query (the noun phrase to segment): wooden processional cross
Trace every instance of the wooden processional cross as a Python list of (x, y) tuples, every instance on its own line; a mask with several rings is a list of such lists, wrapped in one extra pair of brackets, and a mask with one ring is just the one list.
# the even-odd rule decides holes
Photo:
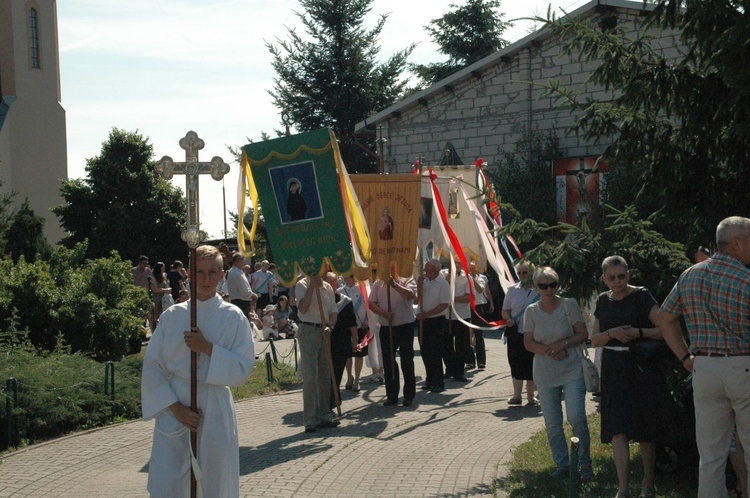
[[(190, 282), (193, 287), (190, 297), (190, 310), (191, 330), (197, 326), (197, 271), (196, 250), (200, 243), (206, 236), (205, 232), (200, 230), (199, 215), (199, 174), (210, 174), (214, 180), (219, 181), (230, 171), (230, 167), (225, 163), (221, 157), (216, 156), (209, 162), (199, 162), (198, 157), (199, 151), (204, 148), (205, 143), (194, 131), (190, 131), (179, 142), (180, 147), (185, 151), (185, 162), (175, 163), (170, 156), (164, 156), (154, 168), (165, 180), (171, 180), (174, 174), (186, 174), (187, 222), (186, 228), (182, 233), (182, 238), (188, 245), (190, 249)], [(191, 350), (191, 410), (198, 413), (197, 393), (197, 353)], [(190, 436), (192, 451), (192, 457), (197, 459), (197, 432), (190, 432)], [(191, 466), (191, 497), (195, 498), (197, 490), (195, 475)]]

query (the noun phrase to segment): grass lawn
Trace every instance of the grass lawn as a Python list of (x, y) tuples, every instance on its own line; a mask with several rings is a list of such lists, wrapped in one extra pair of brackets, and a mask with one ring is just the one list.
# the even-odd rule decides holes
[(297, 378), (292, 359), (292, 364), (284, 363), (273, 364), (273, 382), (268, 383), (267, 370), (265, 359), (262, 355), (256, 362), (252, 372), (247, 381), (243, 386), (235, 387), (231, 388), (233, 396), (236, 400), (244, 399), (262, 395), (270, 394), (295, 388), (301, 384), (301, 379)]
[[(545, 431), (541, 430), (528, 441), (516, 448), (503, 488), (508, 496), (513, 498), (568, 497), (568, 480), (551, 479), (550, 475), (555, 469)], [(595, 497), (614, 497), (617, 493), (617, 480), (615, 466), (610, 445), (600, 443), (600, 415), (596, 413), (589, 416), (589, 426), (591, 434), (591, 452), (595, 477), (593, 481), (582, 488), (580, 496)], [(678, 498), (690, 498), (696, 496), (697, 490), (691, 487), (689, 481), (682, 472), (671, 474), (657, 474), (656, 485), (658, 497)], [(640, 484), (643, 473), (638, 444), (631, 444), (630, 475), (630, 495), (636, 497), (640, 495)], [(566, 433), (568, 437), (572, 436), (570, 426), (566, 423)]]

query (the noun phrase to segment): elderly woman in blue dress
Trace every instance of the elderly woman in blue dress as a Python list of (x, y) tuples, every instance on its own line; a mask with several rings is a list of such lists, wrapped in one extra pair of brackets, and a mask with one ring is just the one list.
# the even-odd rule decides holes
[(541, 299), (526, 309), (523, 320), (524, 346), (534, 354), (533, 373), (544, 417), (546, 430), (556, 468), (552, 477), (564, 477), (568, 475), (570, 465), (568, 447), (563, 428), (562, 401), (564, 396), (567, 418), (572, 427), (574, 436), (579, 439), (578, 452), (582, 482), (593, 478), (590, 451), (590, 438), (585, 409), (585, 398), (586, 392), (581, 363), (580, 347), (589, 336), (579, 307), (573, 299), (559, 297), (557, 293), (559, 277), (551, 267), (540, 267), (534, 272), (533, 282)]

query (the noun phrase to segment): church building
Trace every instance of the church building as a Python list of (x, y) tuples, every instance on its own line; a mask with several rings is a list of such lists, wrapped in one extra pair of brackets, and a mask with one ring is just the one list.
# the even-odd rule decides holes
[(61, 102), (60, 75), (56, 0), (0, 0), (0, 176), (2, 192), (15, 192), (14, 208), (18, 208), (27, 197), (35, 214), (45, 219), (45, 236), (52, 245), (65, 236), (57, 218), (49, 209), (62, 203), (59, 189), (61, 180), (67, 178), (66, 118)]

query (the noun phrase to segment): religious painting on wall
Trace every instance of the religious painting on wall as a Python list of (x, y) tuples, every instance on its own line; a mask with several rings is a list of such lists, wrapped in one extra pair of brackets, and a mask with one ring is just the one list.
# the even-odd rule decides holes
[(604, 173), (608, 171), (607, 163), (601, 162), (596, 166), (597, 156), (590, 157), (553, 160), (553, 168), (556, 185), (556, 209), (558, 221), (572, 224), (576, 224), (588, 214), (594, 206), (600, 204), (600, 195), (605, 185)]

